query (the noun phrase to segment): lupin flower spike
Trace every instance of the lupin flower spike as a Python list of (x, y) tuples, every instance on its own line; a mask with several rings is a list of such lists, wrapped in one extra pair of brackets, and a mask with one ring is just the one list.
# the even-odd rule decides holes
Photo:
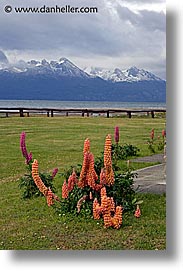
[(114, 184), (114, 173), (112, 167), (112, 142), (111, 135), (107, 135), (106, 137), (104, 149), (104, 165), (106, 173), (106, 183), (107, 185), (111, 185)]
[(53, 172), (52, 173), (52, 179), (55, 177), (58, 172), (58, 168), (54, 168)]
[(117, 125), (115, 128), (114, 138), (117, 145), (119, 141), (119, 128)]
[(136, 208), (134, 216), (137, 218), (139, 218), (141, 215), (141, 213), (139, 205), (137, 205), (137, 208)]
[(66, 180), (65, 180), (62, 186), (62, 197), (63, 199), (67, 199), (68, 197), (68, 188)]
[(29, 154), (27, 151), (25, 140), (26, 136), (26, 133), (24, 132), (22, 132), (20, 136), (20, 148), (22, 152), (22, 154), (25, 158), (26, 160), (26, 164), (29, 164), (30, 161), (32, 161), (32, 155), (31, 151)]
[(87, 137), (87, 139), (85, 139), (84, 144), (83, 154), (91, 152), (90, 151), (90, 141)]
[(166, 136), (166, 130), (164, 128), (162, 131), (162, 137), (165, 138)]
[(154, 129), (152, 129), (151, 132), (150, 136), (153, 141), (154, 138)]
[(45, 196), (48, 189), (45, 185), (41, 179), (39, 175), (38, 168), (38, 160), (37, 162), (36, 158), (32, 164), (32, 177), (34, 181), (34, 182), (38, 188), (40, 192), (44, 194)]
[(53, 205), (54, 201), (55, 200), (60, 201), (58, 197), (53, 193), (51, 189), (46, 187), (39, 175), (38, 168), (38, 160), (37, 162), (36, 158), (32, 164), (32, 177), (34, 181), (34, 182), (38, 188), (41, 193), (46, 197), (48, 206), (49, 206)]

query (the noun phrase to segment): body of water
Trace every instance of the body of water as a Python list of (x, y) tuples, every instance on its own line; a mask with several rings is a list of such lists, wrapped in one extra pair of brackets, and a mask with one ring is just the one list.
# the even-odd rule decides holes
[(166, 103), (156, 102), (115, 102), (85, 101), (57, 101), (37, 100), (0, 100), (0, 108), (30, 108), (55, 108), (59, 109), (68, 108), (91, 108), (95, 109), (100, 108), (130, 108), (155, 108), (157, 109), (166, 108)]

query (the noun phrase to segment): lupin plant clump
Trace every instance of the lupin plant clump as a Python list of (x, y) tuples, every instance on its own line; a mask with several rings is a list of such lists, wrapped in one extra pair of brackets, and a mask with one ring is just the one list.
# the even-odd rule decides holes
[(113, 168), (112, 151), (112, 140), (111, 135), (107, 135), (105, 141), (103, 158), (103, 162), (100, 166), (100, 173), (99, 170), (99, 165), (96, 166), (93, 154), (90, 150), (90, 140), (88, 139), (84, 140), (83, 161), (80, 171), (73, 170), (70, 176), (67, 175), (67, 179), (64, 180), (62, 187), (62, 198), (60, 206), (57, 210), (65, 214), (70, 213), (77, 215), (82, 215), (90, 217), (93, 216), (94, 219), (98, 219), (103, 218), (104, 226), (105, 228), (112, 227), (116, 229), (120, 228), (122, 224), (122, 212), (129, 211), (135, 212), (135, 204), (133, 203), (135, 196), (135, 192), (132, 187), (134, 175), (130, 171), (123, 173), (117, 169), (117, 171)]
[(166, 130), (164, 129), (163, 128), (161, 134), (158, 135), (158, 132), (156, 136), (155, 134), (155, 132), (154, 128), (153, 128), (150, 133), (150, 138), (147, 140), (148, 148), (150, 151), (150, 152), (154, 154), (158, 152), (163, 151), (164, 147), (166, 144)]
[[(34, 197), (38, 196), (42, 196), (44, 194), (38, 189), (36, 184), (33, 178), (32, 171), (33, 160), (32, 157), (32, 152), (28, 153), (26, 146), (26, 133), (24, 132), (22, 132), (20, 136), (20, 149), (22, 153), (22, 155), (25, 159), (26, 169), (27, 167), (27, 172), (24, 176), (20, 178), (19, 188), (23, 190), (23, 192), (22, 197), (25, 199)], [(44, 184), (46, 188), (50, 188), (54, 191), (53, 181), (58, 171), (58, 168), (55, 168), (52, 172), (52, 174), (51, 175), (46, 173), (39, 173), (39, 176), (42, 182), (44, 182)]]

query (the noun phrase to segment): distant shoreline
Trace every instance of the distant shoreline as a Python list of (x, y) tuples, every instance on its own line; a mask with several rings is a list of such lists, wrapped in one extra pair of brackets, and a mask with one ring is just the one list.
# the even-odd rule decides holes
[(140, 108), (141, 109), (152, 108), (159, 109), (166, 108), (166, 102), (130, 102), (100, 101), (68, 101), (36, 100), (0, 100), (0, 108), (32, 108), (48, 108), (57, 109), (72, 108), (76, 109), (77, 108), (82, 109), (80, 108), (95, 109), (136, 109)]

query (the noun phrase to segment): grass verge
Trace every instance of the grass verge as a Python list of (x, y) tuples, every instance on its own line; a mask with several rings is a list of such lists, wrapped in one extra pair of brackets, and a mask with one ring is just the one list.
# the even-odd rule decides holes
[[(155, 134), (159, 135), (165, 124), (165, 118), (159, 118), (154, 119), (148, 118), (102, 118), (56, 117), (52, 118), (40, 117), (21, 118), (17, 117), (6, 118), (0, 119), (0, 149), (1, 153), (0, 158), (0, 192), (1, 196), (0, 205), (1, 209), (0, 216), (0, 249), (29, 249), (27, 250), (42, 249), (95, 249), (99, 250), (108, 249), (148, 249), (152, 250), (156, 249), (161, 250), (166, 248), (166, 195), (142, 194), (137, 196), (145, 202), (141, 205), (142, 215), (140, 219), (133, 218), (133, 215), (125, 214), (123, 218), (123, 225), (119, 230), (109, 229), (104, 229), (101, 221), (97, 222), (92, 219), (84, 219), (83, 217), (63, 216), (58, 216), (52, 208), (48, 208), (44, 198), (37, 198), (29, 200), (21, 200), (21, 192), (18, 188), (18, 179), (25, 173), (25, 165), (19, 147), (19, 138), (22, 131), (27, 132), (27, 146), (28, 150), (33, 152), (33, 157), (38, 159), (41, 171), (51, 171), (54, 167), (58, 167), (61, 172), (72, 165), (82, 162), (82, 152), (84, 139), (88, 137), (91, 141), (91, 150), (96, 157), (103, 149), (105, 137), (109, 132), (113, 135), (115, 125), (118, 125), (120, 129), (120, 144), (130, 143), (140, 148), (140, 156), (145, 156), (150, 154), (147, 143), (151, 129), (155, 128)], [(61, 178), (57, 175), (56, 182), (57, 193), (60, 197), (61, 191)], [(138, 164), (132, 164), (142, 168)]]

